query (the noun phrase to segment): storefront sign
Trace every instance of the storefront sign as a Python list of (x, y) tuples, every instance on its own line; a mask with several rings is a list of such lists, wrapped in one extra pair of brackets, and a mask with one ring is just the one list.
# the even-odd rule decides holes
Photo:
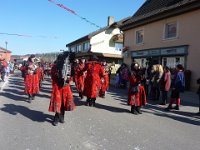
[(144, 58), (148, 57), (161, 56), (166, 56), (181, 55), (187, 55), (188, 51), (187, 53), (187, 46), (183, 46), (181, 47), (164, 48), (156, 49), (145, 50), (133, 51), (132, 53), (132, 57), (135, 58)]
[(149, 55), (152, 56), (159, 56), (160, 54), (160, 49), (155, 49), (157, 50), (149, 50)]
[(187, 51), (186, 47), (178, 47), (176, 48), (162, 49), (161, 50), (161, 56), (163, 55), (167, 56), (165, 55), (183, 55), (187, 54)]
[(139, 57), (148, 57), (149, 53), (149, 51), (136, 51), (132, 52), (132, 57), (136, 58)]

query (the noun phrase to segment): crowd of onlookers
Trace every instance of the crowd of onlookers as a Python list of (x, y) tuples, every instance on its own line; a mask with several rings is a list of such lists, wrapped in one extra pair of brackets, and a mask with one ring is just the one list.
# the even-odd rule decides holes
[[(127, 64), (123, 63), (116, 72), (115, 79), (115, 87), (120, 88), (125, 88), (123, 89), (129, 88), (130, 90), (131, 86), (130, 83), (130, 79), (134, 70), (134, 67), (136, 63), (139, 68), (139, 73), (140, 79), (139, 84), (143, 85), (144, 86), (147, 98), (149, 100), (160, 102), (161, 105), (165, 105), (168, 104), (167, 110), (174, 109), (179, 110), (180, 102), (180, 93), (185, 91), (185, 79), (184, 68), (181, 64), (177, 64), (176, 69), (173, 69), (166, 66), (163, 66), (157, 62), (151, 62), (144, 67), (140, 67), (138, 63), (133, 61), (133, 62), (130, 67)], [(198, 95), (200, 100), (200, 86), (197, 92)], [(198, 79), (196, 83), (200, 85), (200, 79)], [(175, 107), (171, 107), (174, 102), (176, 105)], [(199, 107), (199, 113), (200, 111), (200, 105)]]
[(14, 63), (12, 62), (8, 62), (4, 59), (0, 59), (0, 81), (4, 81), (3, 82), (7, 80), (7, 77), (10, 75), (8, 74), (13, 74), (14, 72)]

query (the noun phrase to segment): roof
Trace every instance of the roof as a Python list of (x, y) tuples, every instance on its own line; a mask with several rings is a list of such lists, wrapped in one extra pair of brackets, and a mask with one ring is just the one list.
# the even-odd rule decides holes
[(120, 26), (120, 27), (122, 30), (126, 30), (130, 28), (136, 27), (140, 25), (146, 24), (152, 22), (169, 17), (181, 14), (195, 9), (199, 9), (200, 7), (200, 1), (198, 0), (146, 0), (146, 1), (130, 19)]
[(68, 47), (80, 42), (89, 40), (90, 38), (106, 30), (110, 28), (110, 26), (105, 26), (107, 27), (102, 28), (91, 33), (76, 40), (72, 42), (67, 44), (66, 47)]
[(7, 53), (11, 53), (11, 51), (4, 49), (6, 48), (0, 47), (0, 52)]
[(86, 57), (90, 56), (94, 54), (98, 57), (102, 57), (115, 58), (122, 59), (122, 55), (116, 54), (103, 53), (93, 52), (78, 52), (80, 53), (76, 53), (76, 58)]
[(98, 34), (111, 28), (116, 28), (123, 24), (124, 22), (131, 18), (131, 16), (127, 17), (117, 22), (115, 22), (109, 26), (106, 26), (100, 29), (90, 33), (89, 34), (78, 39), (72, 42), (67, 44), (66, 47), (68, 47), (80, 42), (89, 40), (90, 38)]

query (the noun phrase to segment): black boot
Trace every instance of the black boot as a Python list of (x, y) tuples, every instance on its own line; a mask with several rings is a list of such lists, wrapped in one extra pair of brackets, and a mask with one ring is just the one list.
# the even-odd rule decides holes
[(66, 111), (62, 110), (59, 116), (59, 119), (60, 123), (64, 123), (65, 122), (64, 119), (65, 112)]
[(86, 102), (86, 106), (89, 106), (91, 102), (90, 103), (91, 99), (89, 98), (87, 98)]
[(171, 111), (169, 110), (173, 109), (171, 104), (169, 104), (167, 108), (164, 110)]
[(54, 126), (57, 126), (59, 121), (59, 113), (56, 113), (54, 117), (54, 119), (52, 123)]
[(134, 115), (138, 115), (138, 111), (137, 113), (135, 105), (132, 105), (131, 108), (131, 113), (136, 114)]
[(33, 94), (31, 98), (33, 100), (35, 100), (35, 94)]
[(91, 100), (92, 104), (92, 106), (96, 106), (95, 105), (96, 98), (92, 98), (92, 102)]
[(80, 91), (79, 96), (82, 100), (83, 99), (83, 95)]
[(177, 105), (173, 108), (176, 110), (179, 110), (179, 105)]
[(81, 93), (79, 91), (79, 97), (81, 97)]
[(89, 106), (92, 107), (93, 103), (93, 99), (89, 99)]
[(138, 113), (138, 114), (142, 114), (141, 108), (142, 107), (138, 106), (137, 105), (136, 110)]
[(105, 98), (105, 92), (102, 93), (102, 98)]
[(28, 94), (28, 100), (30, 104), (31, 102), (31, 96), (32, 95)]

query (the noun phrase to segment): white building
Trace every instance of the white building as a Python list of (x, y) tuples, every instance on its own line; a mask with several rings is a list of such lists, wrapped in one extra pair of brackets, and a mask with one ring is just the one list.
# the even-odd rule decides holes
[(123, 35), (119, 28), (118, 27), (119, 23), (120, 23), (126, 19), (124, 19), (119, 22), (114, 22), (114, 21), (113, 17), (108, 17), (108, 24), (107, 26), (89, 34), (76, 40), (72, 42), (67, 44), (66, 47), (70, 50), (77, 53), (76, 56), (77, 57), (87, 57), (93, 54), (97, 55), (100, 59), (104, 59), (108, 62), (113, 62), (118, 63), (122, 62), (122, 56), (121, 52), (123, 47)]

